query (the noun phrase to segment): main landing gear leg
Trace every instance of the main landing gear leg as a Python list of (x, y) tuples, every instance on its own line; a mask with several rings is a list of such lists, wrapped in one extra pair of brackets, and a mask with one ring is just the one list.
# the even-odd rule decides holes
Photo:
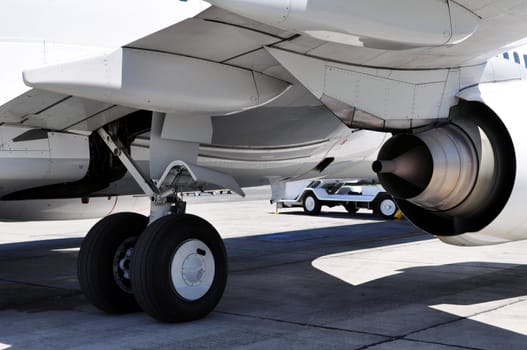
[[(105, 217), (92, 228), (81, 245), (78, 262), (78, 276), (81, 287), (88, 299), (98, 308), (108, 313), (121, 313), (135, 311), (140, 308), (156, 319), (165, 322), (177, 322), (194, 320), (204, 317), (214, 309), (223, 295), (227, 279), (227, 257), (223, 241), (213, 226), (201, 218), (185, 213), (185, 204), (175, 193), (176, 186), (168, 189), (164, 181), (163, 192), (157, 187), (143, 177), (129, 156), (103, 129), (98, 131), (111, 149), (118, 156), (129, 171), (143, 189), (152, 199), (152, 207), (150, 220), (142, 215), (131, 213), (120, 213)], [(167, 178), (176, 179), (182, 173), (180, 168)]]

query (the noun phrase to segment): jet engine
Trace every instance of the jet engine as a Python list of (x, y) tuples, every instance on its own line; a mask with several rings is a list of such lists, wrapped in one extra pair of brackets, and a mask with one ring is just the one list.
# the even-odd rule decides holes
[(404, 214), (417, 226), (449, 243), (460, 245), (479, 245), (499, 243), (527, 238), (527, 215), (522, 214), (524, 198), (522, 194), (527, 190), (527, 167), (524, 160), (527, 141), (524, 135), (523, 114), (525, 110), (524, 104), (527, 88), (523, 81), (480, 85), (460, 93), (460, 103), (451, 109), (448, 122), (420, 131), (396, 134), (383, 145), (373, 167), (385, 189), (393, 195)]

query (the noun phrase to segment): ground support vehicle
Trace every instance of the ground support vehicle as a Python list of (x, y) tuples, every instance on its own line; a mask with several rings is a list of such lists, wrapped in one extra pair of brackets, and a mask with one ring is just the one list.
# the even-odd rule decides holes
[(351, 213), (356, 213), (361, 208), (373, 210), (373, 213), (381, 216), (386, 219), (393, 219), (399, 210), (394, 200), (384, 189), (381, 185), (357, 181), (341, 180), (315, 180), (313, 181), (299, 181), (286, 184), (284, 193), (284, 197), (276, 201), (277, 208), (292, 207), (303, 207), (305, 213), (311, 215), (317, 215), (321, 212), (322, 206), (334, 207), (340, 205), (344, 206), (347, 211)]

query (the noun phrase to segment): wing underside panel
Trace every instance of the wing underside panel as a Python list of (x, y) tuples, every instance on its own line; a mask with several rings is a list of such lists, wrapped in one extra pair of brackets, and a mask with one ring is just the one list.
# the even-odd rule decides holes
[(21, 125), (34, 128), (39, 128), (53, 130), (73, 130), (83, 132), (91, 132), (102, 126), (125, 116), (135, 111), (135, 109), (82, 98), (35, 89), (32, 89), (12, 100), (0, 107), (0, 125)]
[[(265, 48), (272, 47), (298, 54), (346, 64), (393, 68), (435, 68), (456, 66), (481, 62), (497, 53), (499, 48), (525, 36), (527, 32), (527, 11), (524, 7), (511, 9), (511, 5), (506, 2), (497, 2), (491, 6), (483, 5), (477, 7), (469, 1), (462, 1), (463, 5), (472, 10), (482, 19), (480, 26), (473, 36), (461, 44), (447, 47), (421, 48), (410, 50), (388, 50), (331, 43), (257, 22), (216, 7), (211, 7), (194, 18), (181, 22), (126, 45), (122, 50), (133, 50), (171, 56), (171, 65), (192, 60), (190, 68), (203, 67), (205, 62), (210, 62), (210, 67), (216, 64), (226, 69), (214, 69), (219, 72), (230, 70), (243, 77), (243, 70), (285, 82), (298, 83), (268, 52)], [(131, 99), (125, 98), (113, 99), (104, 91), (100, 94), (84, 94), (68, 87), (50, 92), (42, 91), (55, 89), (44, 82), (40, 88), (30, 90), (0, 107), (0, 123), (25, 125), (56, 130), (76, 130), (90, 132), (105, 124), (146, 106), (128, 103)], [(263, 102), (256, 97), (256, 102), (249, 102), (253, 95), (231, 108), (216, 108), (223, 112), (235, 112), (234, 107), (243, 109), (260, 106)], [(278, 81), (270, 81), (276, 88), (269, 89), (267, 102), (280, 94), (279, 90), (286, 87)], [(181, 84), (176, 92), (187, 90), (198, 82), (190, 80), (191, 84)], [(258, 83), (258, 79), (248, 76), (243, 80), (249, 85)], [(208, 106), (206, 111), (215, 111), (215, 106)], [(212, 100), (203, 95), (203, 102)], [(201, 107), (196, 102), (189, 107)], [(143, 101), (150, 102), (147, 95)], [(113, 85), (111, 93), (116, 93)], [(125, 96), (128, 91), (121, 91)], [(144, 109), (157, 110), (153, 107)], [(205, 87), (212, 86), (208, 82)]]

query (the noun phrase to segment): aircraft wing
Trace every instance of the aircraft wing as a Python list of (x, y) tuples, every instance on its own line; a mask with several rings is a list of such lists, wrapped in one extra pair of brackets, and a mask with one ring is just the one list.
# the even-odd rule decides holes
[(223, 114), (255, 107), (268, 102), (281, 95), (291, 85), (278, 77), (271, 77), (268, 72), (281, 66), (263, 48), (287, 40), (296, 35), (212, 7), (201, 14), (131, 43), (102, 57), (40, 68), (25, 73), (25, 81), (34, 88), (0, 106), (0, 123), (56, 130), (92, 131), (106, 124), (140, 109), (170, 112), (181, 110)]
[[(268, 48), (329, 61), (355, 65), (407, 69), (453, 67), (481, 63), (527, 35), (527, 10), (521, 1), (517, 4), (504, 1), (481, 4), (462, 0), (462, 5), (473, 15), (462, 30), (466, 37), (458, 43), (442, 45), (411, 45), (376, 39), (362, 39), (363, 48), (320, 38), (307, 31), (294, 32), (247, 18), (247, 11), (241, 16), (214, 6), (196, 16), (129, 44), (116, 51), (100, 57), (27, 71), (24, 75), (26, 83), (35, 89), (28, 92), (0, 107), (0, 122), (63, 130), (72, 129), (91, 131), (104, 124), (138, 109), (143, 109), (171, 113), (181, 111), (210, 114), (229, 114), (257, 107), (274, 100), (286, 91), (294, 79), (269, 52)], [(241, 1), (211, 1), (222, 5)], [(414, 17), (419, 15), (419, 7), (409, 14)]]
[[(527, 36), (527, 5), (525, 1), (481, 1), (465, 0), (447, 1), (425, 0), (378, 0), (365, 2), (360, 0), (277, 0), (272, 2), (248, 0), (211, 0), (210, 3), (249, 18), (295, 31), (298, 36), (272, 46), (276, 48), (328, 61), (357, 65), (398, 69), (430, 69), (458, 67), (481, 63), (501, 52), (524, 43)], [(232, 18), (226, 21), (239, 26)]]
[[(293, 38), (295, 34), (258, 23), (216, 8), (210, 8), (199, 15), (131, 43), (105, 56), (26, 71), (23, 79), (34, 89), (5, 104), (0, 110), (0, 122), (61, 130), (68, 129), (91, 131), (138, 109), (144, 109), (170, 113), (181, 111), (203, 112), (209, 114), (224, 114), (246, 110), (270, 102), (282, 94), (290, 87), (290, 83), (281, 79), (285, 72), (265, 48)], [(272, 70), (278, 70), (273, 76)]]
[(123, 117), (137, 110), (136, 109), (109, 103), (77, 97), (71, 95), (55, 93), (37, 89), (32, 89), (12, 100), (0, 107), (0, 123), (11, 125), (22, 125), (30, 127), (51, 130), (60, 130), (93, 131), (113, 121)]

